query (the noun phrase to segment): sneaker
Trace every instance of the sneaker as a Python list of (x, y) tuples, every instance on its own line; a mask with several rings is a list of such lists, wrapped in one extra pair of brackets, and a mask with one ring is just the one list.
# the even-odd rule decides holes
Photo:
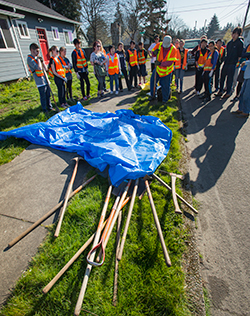
[(120, 89), (120, 92), (123, 92), (123, 89)]
[(87, 98), (88, 99), (92, 96), (88, 95)]
[(66, 103), (65, 104), (65, 105), (67, 108), (71, 106), (70, 105)]
[(143, 83), (139, 82), (139, 86)]
[(100, 98), (101, 98), (101, 95), (98, 91), (97, 97)]
[(102, 92), (101, 95), (101, 97), (104, 97), (104, 92)]
[(117, 96), (119, 92), (117, 91), (115, 93)]
[(108, 91), (105, 87), (104, 92), (108, 92)]
[(205, 98), (204, 99), (205, 104), (206, 103), (210, 101), (211, 101), (211, 97), (207, 97)]
[(63, 104), (59, 106), (66, 109), (68, 107)]
[(223, 94), (224, 93), (220, 91), (215, 95), (218, 96), (222, 96)]
[(86, 95), (85, 97), (82, 98), (82, 100), (86, 101), (88, 99)]
[(219, 90), (217, 87), (214, 92), (217, 93)]
[(225, 99), (229, 98), (231, 95), (229, 94), (224, 94), (222, 98)]
[(235, 98), (231, 101), (238, 101), (239, 99), (239, 97), (235, 96)]
[(110, 91), (110, 94), (113, 94), (113, 91)]
[(196, 91), (196, 95), (199, 96), (200, 94), (200, 92), (198, 91)]

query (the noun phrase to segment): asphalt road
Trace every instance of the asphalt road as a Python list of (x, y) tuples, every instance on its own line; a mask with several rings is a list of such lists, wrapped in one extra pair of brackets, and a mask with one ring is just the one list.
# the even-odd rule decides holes
[(198, 221), (199, 238), (198, 243), (198, 249), (202, 256), (202, 275), (211, 297), (212, 315), (219, 316), (237, 315), (241, 316), (250, 315), (250, 218), (248, 213), (250, 209), (250, 188), (249, 184), (250, 168), (250, 119), (239, 118), (229, 112), (237, 110), (238, 103), (229, 102), (232, 98), (223, 101), (215, 97), (208, 103), (204, 105), (194, 93), (194, 72), (189, 70), (184, 78), (184, 92), (181, 96), (183, 113), (187, 124), (186, 131), (188, 140), (187, 145), (190, 156), (190, 176), (192, 192), (195, 197), (200, 203)]

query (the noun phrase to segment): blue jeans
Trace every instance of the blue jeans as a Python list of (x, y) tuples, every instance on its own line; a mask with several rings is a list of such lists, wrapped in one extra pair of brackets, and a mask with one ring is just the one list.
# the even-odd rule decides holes
[(181, 68), (182, 69), (175, 69), (175, 81), (177, 89), (179, 88), (179, 79), (180, 81), (180, 89), (182, 92), (183, 84), (183, 79), (185, 71), (185, 70)]
[(236, 66), (235, 64), (224, 64), (221, 72), (220, 87), (220, 92), (223, 92), (225, 80), (227, 75), (227, 94), (231, 94), (231, 89), (232, 87), (234, 74)]
[[(154, 84), (156, 84), (159, 80), (162, 89), (162, 93), (163, 103), (167, 102), (169, 98), (170, 92), (170, 88), (172, 76), (172, 72), (168, 75), (163, 77), (159, 77), (158, 72), (157, 74), (156, 69), (154, 69), (150, 80), (150, 90), (151, 96), (153, 96)], [(156, 80), (154, 79), (155, 77), (155, 71), (156, 73)]]
[(42, 108), (42, 109), (44, 112), (48, 111), (52, 109), (52, 106), (50, 100), (50, 89), (48, 85), (43, 86), (39, 87), (38, 88), (40, 96), (40, 100)]
[(118, 79), (118, 74), (113, 74), (115, 75), (109, 75), (110, 81), (110, 90), (113, 91), (113, 80), (115, 80), (115, 87), (117, 92), (119, 88)]

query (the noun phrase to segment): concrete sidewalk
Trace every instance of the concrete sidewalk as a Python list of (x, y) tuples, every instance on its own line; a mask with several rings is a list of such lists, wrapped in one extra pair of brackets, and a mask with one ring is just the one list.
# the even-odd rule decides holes
[[(60, 201), (62, 200), (66, 192), (73, 170), (75, 163), (71, 160), (77, 154), (64, 152), (40, 146), (30, 145), (27, 149), (12, 161), (10, 163), (0, 166), (0, 177), (2, 185), (0, 187), (0, 247), (1, 251), (0, 258), (0, 305), (5, 301), (16, 281), (27, 268), (29, 262), (36, 253), (39, 246), (47, 234), (47, 230), (44, 226), (52, 223), (56, 219), (57, 213), (19, 242), (10, 249), (6, 251), (7, 244), (29, 227), (33, 223), (39, 219)], [(114, 112), (119, 109), (128, 109), (135, 101), (139, 90), (129, 92), (126, 88), (122, 93), (118, 94), (118, 96), (107, 93), (103, 99), (93, 99), (92, 104), (86, 107), (92, 111), (101, 112), (109, 111)], [(91, 167), (85, 162), (80, 162), (74, 188), (83, 182), (87, 173)]]

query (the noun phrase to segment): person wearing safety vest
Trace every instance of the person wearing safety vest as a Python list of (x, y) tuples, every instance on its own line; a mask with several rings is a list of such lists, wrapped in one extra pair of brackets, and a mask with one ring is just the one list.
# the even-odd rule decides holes
[(138, 74), (139, 80), (139, 85), (141, 85), (141, 77), (143, 77), (144, 84), (146, 83), (146, 79), (147, 73), (146, 68), (147, 52), (144, 48), (144, 46), (142, 42), (139, 42), (138, 47), (139, 45), (139, 49), (137, 50), (137, 54), (139, 66)]
[(156, 67), (153, 72), (150, 81), (150, 90), (151, 98), (154, 98), (154, 90), (157, 82), (160, 81), (162, 92), (163, 103), (165, 103), (169, 100), (170, 92), (170, 87), (171, 83), (172, 73), (174, 69), (174, 64), (176, 60), (176, 49), (172, 42), (172, 37), (168, 35), (164, 37), (163, 42), (158, 43), (153, 49), (152, 52), (153, 55), (157, 57), (155, 63)]
[(51, 58), (50, 59), (48, 69), (49, 67), (49, 76), (53, 78), (58, 90), (58, 96), (60, 105), (62, 108), (66, 108), (69, 106), (66, 102), (65, 93), (65, 84), (67, 81), (66, 77), (65, 70), (59, 59), (58, 54), (59, 54), (59, 50), (57, 46), (52, 46), (49, 50), (51, 54)]
[[(242, 32), (242, 31), (241, 27), (237, 27), (233, 30), (232, 35), (232, 40), (227, 43), (226, 50), (226, 55), (223, 67), (221, 72), (220, 89), (216, 96), (223, 96), (222, 98), (226, 98), (230, 97), (232, 90), (233, 79), (236, 67), (237, 62), (240, 61), (243, 49), (243, 43), (241, 39), (239, 38)], [(227, 90), (225, 94), (223, 95), (224, 91), (224, 85), (226, 77), (227, 77)]]
[[(67, 80), (66, 93), (66, 98), (70, 100), (71, 101), (74, 101), (72, 94), (72, 73), (71, 68), (72, 70), (72, 65), (69, 60), (66, 56), (66, 49), (65, 47), (61, 47), (59, 51), (60, 57), (59, 55), (59, 59), (65, 70)], [(70, 99), (69, 98), (70, 96)]]
[(240, 59), (241, 69), (237, 79), (238, 82), (236, 90), (236, 95), (232, 101), (238, 101), (240, 96), (242, 86), (244, 82), (244, 75), (246, 67), (246, 66), (243, 62), (249, 59), (250, 59), (250, 43), (243, 51), (241, 61)]
[(215, 48), (215, 43), (214, 41), (210, 41), (208, 46), (210, 51), (209, 52), (208, 54), (204, 65), (203, 78), (205, 89), (205, 93), (203, 97), (205, 103), (211, 100), (212, 86), (213, 75), (216, 68), (217, 62), (219, 55), (218, 51)]
[(39, 47), (36, 43), (32, 43), (29, 47), (30, 51), (30, 53), (27, 57), (27, 62), (30, 73), (32, 73), (34, 79), (38, 89), (40, 96), (40, 100), (43, 112), (46, 113), (49, 111), (53, 110), (50, 100), (50, 89), (47, 81), (42, 69), (42, 62), (45, 70), (47, 68), (39, 56)]
[(110, 94), (113, 94), (113, 81), (115, 81), (115, 86), (116, 90), (115, 94), (118, 94), (119, 85), (118, 82), (118, 77), (120, 73), (120, 66), (119, 57), (117, 53), (115, 53), (115, 47), (114, 45), (110, 45), (109, 48), (109, 53), (107, 54), (106, 63), (106, 70), (109, 76), (110, 80)]
[(215, 73), (215, 91), (216, 93), (219, 89), (220, 71), (221, 64), (224, 62), (225, 56), (225, 49), (222, 45), (222, 41), (223, 40), (219, 39), (216, 41), (216, 45), (219, 55), (217, 62)]
[(179, 80), (180, 82), (180, 93), (183, 92), (183, 79), (185, 71), (187, 64), (187, 59), (188, 49), (186, 49), (184, 48), (185, 42), (182, 38), (179, 43), (179, 47), (176, 52), (176, 57), (177, 59), (175, 63), (175, 82), (177, 90), (178, 90), (179, 86)]
[(195, 54), (196, 71), (195, 80), (195, 86), (196, 94), (199, 95), (202, 87), (203, 82), (202, 79), (203, 70), (206, 59), (209, 52), (207, 48), (207, 39), (203, 38), (201, 41), (200, 45), (200, 49), (197, 50)]
[[(126, 59), (128, 63), (129, 76), (131, 89), (132, 89), (135, 87), (137, 87), (137, 81), (138, 63), (137, 52), (135, 48), (135, 43), (132, 39), (130, 43), (130, 47), (127, 51), (126, 54)], [(134, 86), (132, 86), (133, 80), (134, 78)]]
[[(80, 48), (81, 42), (76, 38), (72, 41), (75, 46), (75, 48), (71, 54), (73, 67), (78, 79), (80, 80), (81, 89), (83, 100), (86, 101), (89, 97), (90, 99), (90, 83), (88, 75), (88, 66), (85, 53), (83, 49)], [(85, 94), (85, 85), (86, 83), (87, 90), (87, 94)]]

